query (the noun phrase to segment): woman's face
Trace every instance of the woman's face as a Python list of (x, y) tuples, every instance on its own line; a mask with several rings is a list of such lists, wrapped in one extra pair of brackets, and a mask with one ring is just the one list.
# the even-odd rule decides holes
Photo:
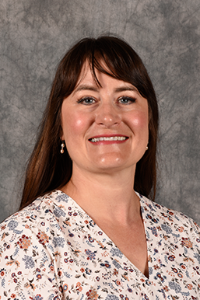
[(142, 97), (136, 88), (129, 83), (115, 79), (96, 70), (96, 74), (101, 86), (97, 86), (87, 62), (82, 71), (77, 86), (70, 96), (64, 99), (61, 110), (62, 132), (61, 139), (65, 141), (68, 152), (73, 162), (73, 170), (76, 168), (91, 172), (111, 172), (127, 168), (135, 168), (136, 164), (145, 153), (148, 142), (148, 104), (146, 99)]

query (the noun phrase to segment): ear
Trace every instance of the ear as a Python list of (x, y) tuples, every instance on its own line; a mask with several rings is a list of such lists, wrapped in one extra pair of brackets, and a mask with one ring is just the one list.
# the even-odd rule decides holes
[(65, 140), (64, 137), (64, 135), (62, 127), (61, 126), (60, 133), (60, 138), (61, 142), (63, 140)]
[(62, 141), (66, 139), (64, 139), (63, 124), (62, 115), (62, 111), (60, 111), (60, 127), (59, 125), (60, 129), (59, 132), (60, 130), (59, 134), (61, 142)]
[(152, 111), (149, 104), (148, 105), (148, 117), (149, 125), (150, 125), (152, 117)]

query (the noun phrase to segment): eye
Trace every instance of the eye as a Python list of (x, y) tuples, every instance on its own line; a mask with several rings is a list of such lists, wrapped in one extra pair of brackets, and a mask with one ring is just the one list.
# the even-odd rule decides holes
[(119, 98), (118, 97), (118, 102), (121, 104), (125, 104), (126, 105), (134, 103), (136, 100), (136, 98), (131, 97), (127, 96), (123, 96)]
[(84, 97), (80, 99), (76, 102), (86, 105), (90, 105), (95, 103), (96, 102), (94, 98), (90, 97)]

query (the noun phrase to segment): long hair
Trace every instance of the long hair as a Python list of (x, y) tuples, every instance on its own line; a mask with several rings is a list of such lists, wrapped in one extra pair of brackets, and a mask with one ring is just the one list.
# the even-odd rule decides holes
[(149, 116), (149, 139), (148, 150), (137, 164), (135, 177), (134, 190), (154, 200), (156, 189), (156, 154), (157, 142), (158, 120), (158, 110), (156, 97), (153, 86), (146, 69), (142, 61), (135, 51), (125, 42), (117, 37), (109, 36), (102, 36), (96, 39), (92, 38), (85, 38), (81, 40), (68, 51), (60, 62), (53, 82), (51, 91), (45, 112), (42, 121), (38, 138), (27, 168), (25, 182), (20, 209), (29, 204), (39, 196), (63, 186), (70, 180), (72, 173), (72, 162), (66, 148), (64, 154), (60, 154), (61, 116), (61, 107), (64, 99), (72, 93), (76, 86), (80, 76), (81, 71), (85, 62), (89, 62), (90, 69), (98, 85), (99, 83), (95, 71), (98, 70), (114, 78), (130, 83), (136, 87), (141, 95), (148, 100)]

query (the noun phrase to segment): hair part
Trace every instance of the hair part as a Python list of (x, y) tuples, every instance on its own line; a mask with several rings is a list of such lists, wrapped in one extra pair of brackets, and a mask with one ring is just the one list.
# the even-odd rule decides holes
[(38, 197), (55, 189), (58, 189), (65, 185), (70, 179), (72, 174), (72, 162), (66, 148), (64, 153), (60, 155), (60, 138), (62, 130), (61, 123), (61, 109), (63, 101), (66, 98), (73, 92), (80, 78), (81, 72), (86, 61), (89, 62), (92, 73), (97, 84), (100, 85), (95, 71), (97, 70), (114, 78), (130, 83), (136, 87), (141, 95), (148, 100), (149, 114), (149, 139), (148, 150), (137, 164), (135, 177), (134, 190), (154, 200), (156, 191), (156, 156), (157, 144), (158, 122), (158, 109), (156, 97), (154, 89), (145, 67), (140, 58), (137, 54), (127, 43), (120, 39), (112, 36), (102, 36), (96, 39), (92, 38), (85, 38), (81, 40), (70, 49), (65, 55), (59, 64), (53, 83), (46, 109), (43, 116), (37, 141), (27, 167), (25, 183), (20, 208), (25, 207)]

